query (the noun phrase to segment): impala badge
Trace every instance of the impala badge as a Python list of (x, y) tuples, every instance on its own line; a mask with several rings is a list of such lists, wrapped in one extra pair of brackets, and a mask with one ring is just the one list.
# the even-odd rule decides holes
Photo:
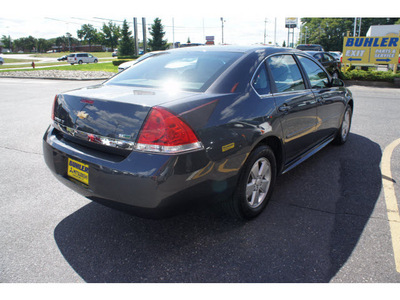
[(79, 111), (77, 115), (78, 117), (78, 118), (82, 119), (86, 119), (88, 117), (88, 113), (87, 113), (84, 111)]

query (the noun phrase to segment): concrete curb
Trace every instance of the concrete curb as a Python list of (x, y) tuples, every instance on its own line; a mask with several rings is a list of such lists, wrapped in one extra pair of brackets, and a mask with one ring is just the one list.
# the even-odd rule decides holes
[(400, 85), (394, 83), (388, 82), (372, 81), (368, 81), (350, 80), (346, 80), (344, 81), (346, 86), (354, 86), (352, 85), (361, 86), (378, 87), (383, 88), (400, 88)]
[(4, 76), (0, 75), (0, 79), (3, 78), (23, 79), (35, 79), (54, 80), (63, 80), (82, 81), (89, 81), (102, 80), (106, 80), (110, 78), (111, 77), (97, 78), (71, 78), (65, 77), (67, 78), (51, 77), (33, 77), (25, 76), (27, 77), (17, 76)]

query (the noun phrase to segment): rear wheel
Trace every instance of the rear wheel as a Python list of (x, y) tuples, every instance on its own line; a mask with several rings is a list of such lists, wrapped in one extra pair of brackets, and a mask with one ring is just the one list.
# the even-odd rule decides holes
[(347, 106), (347, 107), (344, 114), (341, 126), (337, 133), (336, 137), (334, 141), (336, 144), (341, 145), (345, 143), (347, 141), (350, 131), (352, 116), (352, 110), (350, 106)]
[(233, 215), (242, 219), (251, 219), (259, 215), (265, 208), (271, 196), (276, 177), (276, 164), (275, 155), (269, 146), (259, 146), (251, 153), (241, 172), (237, 188), (233, 197), (229, 203), (230, 211)]

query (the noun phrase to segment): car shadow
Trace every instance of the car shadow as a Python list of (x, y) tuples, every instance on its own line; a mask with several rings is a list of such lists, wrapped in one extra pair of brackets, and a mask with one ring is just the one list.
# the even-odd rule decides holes
[(64, 219), (56, 227), (54, 233), (55, 240), (62, 254), (73, 269), (87, 282), (329, 282), (346, 262), (354, 249), (373, 210), (381, 190), (381, 175), (380, 170), (381, 150), (379, 145), (359, 135), (351, 134), (347, 143), (340, 147), (332, 145), (327, 147), (295, 169), (278, 178), (273, 198), (263, 213), (255, 220), (243, 222), (231, 218), (215, 207), (202, 207), (168, 219), (152, 220), (139, 218), (104, 207), (96, 203), (90, 203)]

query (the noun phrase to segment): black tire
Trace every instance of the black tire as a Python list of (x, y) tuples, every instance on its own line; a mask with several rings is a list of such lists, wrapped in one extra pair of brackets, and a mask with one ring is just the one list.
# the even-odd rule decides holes
[(84, 62), (80, 60), (81, 61), (78, 61), (79, 66), (80, 65)]
[(352, 108), (349, 106), (347, 106), (344, 114), (343, 117), (342, 123), (340, 127), (334, 140), (334, 143), (338, 145), (343, 145), (348, 139), (349, 134), (350, 132), (352, 117)]
[(98, 60), (96, 59), (95, 58), (94, 63), (98, 63)]
[(271, 197), (276, 177), (276, 161), (274, 153), (270, 147), (264, 145), (258, 147), (251, 153), (241, 171), (239, 178), (237, 187), (233, 197), (227, 204), (227, 207), (230, 213), (241, 219), (252, 219), (259, 215), (265, 208)]

